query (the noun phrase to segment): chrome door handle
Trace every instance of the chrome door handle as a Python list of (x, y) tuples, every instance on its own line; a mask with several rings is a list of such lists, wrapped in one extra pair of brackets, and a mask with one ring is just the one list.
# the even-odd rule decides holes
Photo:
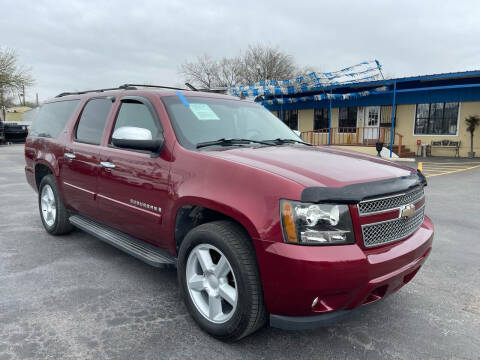
[(69, 159), (75, 159), (76, 157), (76, 155), (72, 153), (64, 153), (64, 158)]
[(108, 169), (112, 169), (116, 167), (116, 165), (110, 162), (100, 162), (100, 165), (105, 168)]

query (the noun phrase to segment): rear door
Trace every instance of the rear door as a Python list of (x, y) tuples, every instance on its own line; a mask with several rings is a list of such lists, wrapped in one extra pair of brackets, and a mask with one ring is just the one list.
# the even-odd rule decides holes
[(136, 96), (126, 96), (121, 98), (117, 108), (114, 122), (108, 137), (106, 146), (101, 146), (100, 161), (104, 166), (99, 169), (98, 186), (98, 205), (102, 218), (102, 222), (139, 239), (153, 243), (161, 247), (166, 247), (162, 236), (165, 232), (162, 220), (163, 210), (168, 199), (168, 186), (169, 162), (161, 155), (154, 155), (149, 152), (115, 147), (111, 142), (111, 138), (114, 131), (122, 127), (138, 127), (149, 130), (154, 138), (163, 131), (155, 108), (147, 98)]
[(65, 201), (68, 207), (84, 215), (94, 218), (98, 218), (96, 201), (97, 185), (97, 177), (99, 170), (99, 147), (102, 137), (107, 119), (112, 107), (112, 98), (103, 97), (90, 99), (84, 107), (75, 126), (71, 139), (66, 145), (60, 167), (60, 172), (63, 185)]

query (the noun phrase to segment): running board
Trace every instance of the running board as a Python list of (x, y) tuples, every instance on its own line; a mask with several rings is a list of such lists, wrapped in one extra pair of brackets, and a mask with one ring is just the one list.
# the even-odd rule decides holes
[(176, 259), (164, 251), (140, 240), (134, 238), (126, 234), (99, 223), (95, 221), (80, 215), (72, 215), (69, 219), (70, 223), (76, 227), (121, 250), (154, 267), (165, 267), (176, 266)]

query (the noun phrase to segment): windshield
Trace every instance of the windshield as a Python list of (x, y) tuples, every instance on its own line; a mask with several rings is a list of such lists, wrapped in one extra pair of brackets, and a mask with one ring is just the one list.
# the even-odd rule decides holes
[[(162, 99), (166, 107), (178, 140), (185, 148), (195, 149), (198, 144), (221, 139), (241, 139), (261, 141), (263, 140), (286, 139), (297, 141), (302, 141), (291, 129), (264, 107), (258, 104), (235, 100), (199, 97), (186, 97), (182, 99), (178, 96), (162, 97)], [(258, 146), (258, 143), (248, 143), (241, 146)]]

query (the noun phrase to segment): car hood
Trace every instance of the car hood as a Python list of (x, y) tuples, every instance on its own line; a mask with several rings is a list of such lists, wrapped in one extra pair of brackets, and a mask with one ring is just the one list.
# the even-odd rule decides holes
[(208, 150), (203, 152), (209, 155), (260, 169), (292, 180), (306, 187), (315, 186), (342, 187), (350, 184), (368, 182), (406, 176), (416, 171), (412, 169), (398, 165), (390, 161), (352, 151), (336, 149), (325, 147), (309, 147), (302, 145), (284, 145), (286, 146), (228, 148), (220, 150)]

